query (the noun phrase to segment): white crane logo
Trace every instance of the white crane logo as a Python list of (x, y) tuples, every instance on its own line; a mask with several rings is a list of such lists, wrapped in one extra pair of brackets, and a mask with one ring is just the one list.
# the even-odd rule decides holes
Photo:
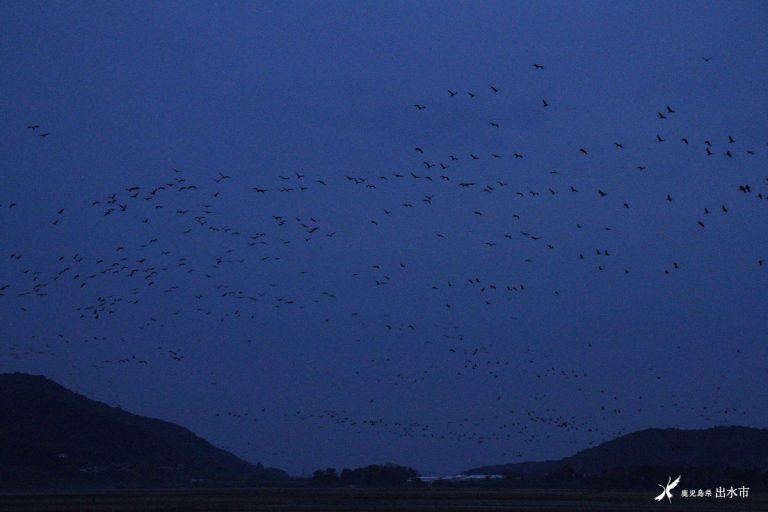
[(665, 486), (661, 484), (657, 484), (664, 489), (659, 495), (654, 498), (655, 501), (662, 501), (666, 496), (671, 504), (671, 499), (672, 495), (670, 490), (676, 487), (680, 481), (681, 477), (680, 475), (676, 480), (672, 481), (670, 476), (668, 480), (668, 484)]

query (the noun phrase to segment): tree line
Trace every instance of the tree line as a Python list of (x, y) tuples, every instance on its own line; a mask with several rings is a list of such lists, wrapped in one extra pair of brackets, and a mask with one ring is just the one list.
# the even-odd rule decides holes
[(324, 486), (349, 486), (372, 487), (398, 487), (420, 483), (419, 474), (414, 468), (393, 464), (385, 464), (381, 465), (371, 465), (355, 469), (344, 468), (339, 474), (335, 468), (319, 469), (313, 472), (312, 484)]

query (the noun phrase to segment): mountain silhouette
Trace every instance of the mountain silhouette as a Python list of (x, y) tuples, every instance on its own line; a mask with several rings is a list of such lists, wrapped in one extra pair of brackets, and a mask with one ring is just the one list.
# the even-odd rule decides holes
[(0, 375), (0, 488), (55, 488), (176, 487), (234, 485), (251, 485), (287, 478), (283, 471), (250, 464), (223, 450), (215, 447), (190, 431), (173, 423), (132, 414), (79, 395), (44, 377), (18, 373)]
[(652, 428), (634, 432), (581, 451), (569, 457), (557, 460), (514, 463), (480, 467), (467, 470), (463, 474), (505, 474), (522, 477), (547, 475), (568, 468), (585, 475), (598, 475), (617, 469), (645, 466), (665, 467), (751, 470), (768, 471), (768, 429), (763, 429), (735, 426), (722, 426), (703, 430), (663, 429)]

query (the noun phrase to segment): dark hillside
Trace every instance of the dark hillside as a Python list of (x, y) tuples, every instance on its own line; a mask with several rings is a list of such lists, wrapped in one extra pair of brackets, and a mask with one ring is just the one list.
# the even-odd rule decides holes
[(140, 416), (92, 400), (68, 390), (45, 377), (15, 373), (0, 375), (0, 486), (41, 488), (65, 486), (119, 487), (184, 486), (258, 483), (288, 477), (283, 471), (255, 466), (211, 444), (183, 427), (167, 422)]
[(661, 467), (754, 470), (765, 472), (768, 468), (768, 429), (729, 426), (711, 428), (706, 430), (650, 429), (634, 432), (581, 451), (572, 456), (553, 461), (525, 462), (481, 467), (468, 470), (465, 474), (508, 474), (518, 476), (542, 476), (568, 467), (583, 475), (599, 475), (615, 469), (637, 467)]

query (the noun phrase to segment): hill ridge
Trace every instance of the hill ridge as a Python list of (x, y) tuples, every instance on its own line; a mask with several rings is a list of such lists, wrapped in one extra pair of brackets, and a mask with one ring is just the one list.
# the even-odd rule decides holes
[(579, 451), (573, 455), (559, 459), (490, 465), (469, 469), (463, 474), (508, 474), (518, 476), (541, 476), (561, 469), (568, 466), (583, 474), (597, 475), (610, 470), (635, 466), (669, 466), (695, 468), (713, 468), (754, 469), (763, 471), (768, 469), (768, 429), (739, 426), (718, 426), (705, 429), (653, 428), (636, 431)]
[(190, 486), (254, 484), (288, 477), (283, 471), (249, 463), (222, 449), (218, 448), (185, 427), (159, 419), (141, 416), (85, 397), (44, 376), (16, 373), (0, 373), (0, 487), (57, 487), (68, 486), (113, 487)]

